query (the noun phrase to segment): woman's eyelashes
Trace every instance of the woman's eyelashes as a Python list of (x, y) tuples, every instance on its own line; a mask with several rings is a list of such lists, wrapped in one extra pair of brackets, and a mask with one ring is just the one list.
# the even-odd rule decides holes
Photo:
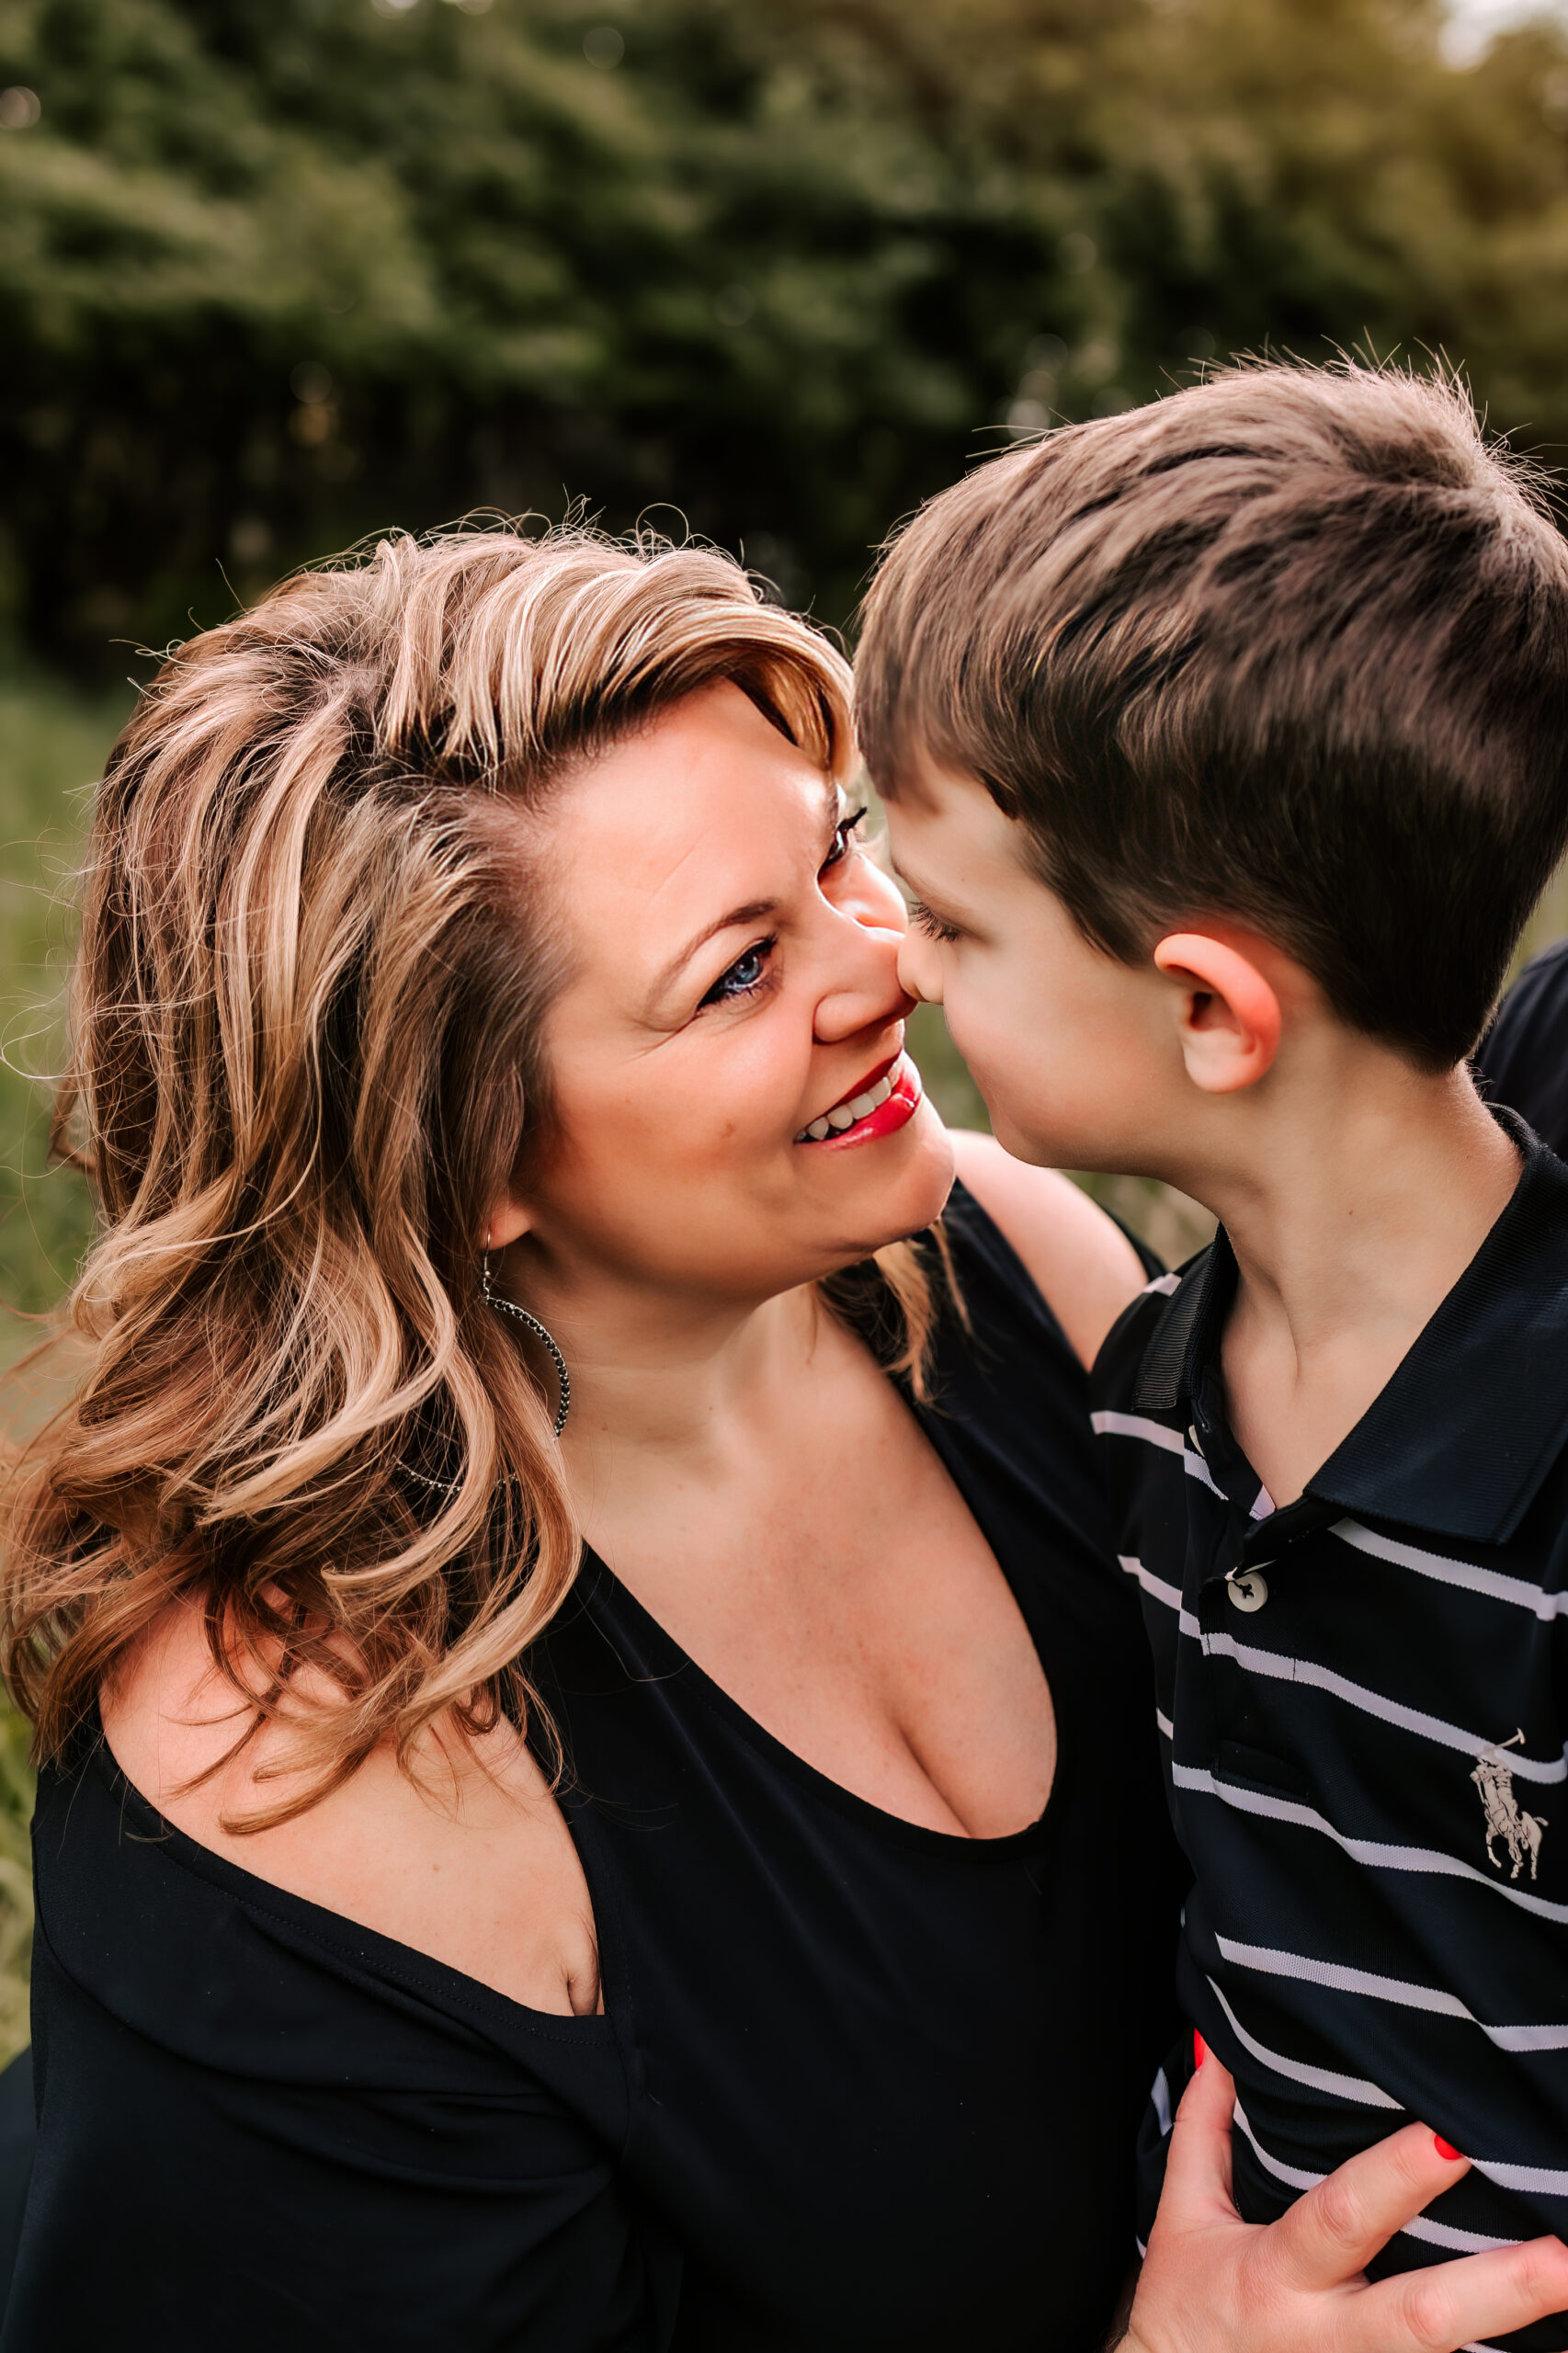
[(912, 898), (908, 904), (908, 915), (912, 926), (928, 938), (942, 944), (951, 944), (960, 937), (959, 929), (937, 915), (922, 901)]
[(776, 937), (770, 937), (749, 947), (720, 977), (701, 998), (699, 1009), (712, 1005), (736, 1001), (757, 995), (768, 981), (771, 955), (777, 944)]
[(840, 819), (835, 827), (832, 842), (822, 870), (826, 870), (837, 865), (845, 858), (852, 846), (855, 833), (868, 813), (866, 806), (862, 805)]
[[(699, 1010), (717, 1004), (732, 1003), (758, 995), (770, 982), (773, 955), (778, 941), (775, 934), (753, 945), (722, 973), (699, 1001)], [(853, 847), (856, 831), (868, 813), (863, 805), (842, 817), (835, 826), (832, 840), (821, 871), (825, 872), (841, 863)]]

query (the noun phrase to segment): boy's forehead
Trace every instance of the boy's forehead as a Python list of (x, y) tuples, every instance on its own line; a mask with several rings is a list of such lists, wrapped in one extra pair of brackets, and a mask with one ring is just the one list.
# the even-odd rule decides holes
[(1025, 848), (1018, 824), (1001, 810), (979, 777), (923, 754), (907, 773), (902, 769), (892, 794), (885, 797), (890, 843), (894, 862), (912, 886), (921, 890), (961, 885), (965, 873), (1020, 865)]
[(873, 779), (880, 796), (889, 808), (923, 807), (939, 799), (942, 779), (956, 772), (919, 737), (909, 737), (900, 743), (895, 756), (879, 767)]

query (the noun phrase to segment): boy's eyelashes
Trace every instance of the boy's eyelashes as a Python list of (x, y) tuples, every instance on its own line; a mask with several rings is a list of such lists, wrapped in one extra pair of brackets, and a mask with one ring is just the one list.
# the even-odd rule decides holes
[(959, 928), (937, 915), (922, 900), (912, 897), (908, 903), (908, 914), (911, 924), (925, 936), (937, 943), (949, 944), (956, 941), (960, 936)]

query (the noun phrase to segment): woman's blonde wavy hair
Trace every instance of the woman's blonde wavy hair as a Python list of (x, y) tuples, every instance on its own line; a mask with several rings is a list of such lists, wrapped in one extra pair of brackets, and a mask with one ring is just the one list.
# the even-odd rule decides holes
[[(278, 1800), (233, 1826), (255, 1829), (290, 1818), (342, 1782), (389, 1735), (405, 1770), (433, 1718), (479, 1734), (504, 1712), (549, 1744), (525, 1662), (575, 1577), (581, 1550), (544, 1392), (479, 1288), (486, 1214), (549, 1110), (539, 1032), (560, 972), (529, 867), (535, 813), (577, 764), (705, 684), (730, 679), (828, 774), (851, 760), (847, 665), (824, 637), (763, 599), (736, 563), (710, 550), (506, 527), (382, 541), (372, 557), (305, 572), (167, 658), (110, 755), (92, 828), (56, 1146), (88, 1172), (102, 1220), (69, 1307), (96, 1352), (83, 1390), (10, 1466), (0, 1593), (0, 1665), (48, 1760), (93, 1730), (102, 1684), (169, 1603), (199, 1601), (214, 1660), (235, 1689), (242, 1745), (269, 1719), (291, 1730)], [(879, 1293), (872, 1341), (917, 1381), (935, 1310), (926, 1267), (901, 1244), (823, 1288), (840, 1314)]]

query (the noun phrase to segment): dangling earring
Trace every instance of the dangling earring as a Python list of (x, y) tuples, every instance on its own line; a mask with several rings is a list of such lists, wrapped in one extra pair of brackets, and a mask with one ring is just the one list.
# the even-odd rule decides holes
[(559, 1391), (553, 1434), (559, 1439), (569, 1412), (571, 1396), (569, 1373), (563, 1356), (554, 1338), (543, 1324), (528, 1311), (492, 1290), (489, 1263), (491, 1231), (487, 1230), (482, 1269), (482, 1297), (485, 1304), (499, 1313), (509, 1314), (528, 1326), (545, 1346), (553, 1360), (557, 1374)]

